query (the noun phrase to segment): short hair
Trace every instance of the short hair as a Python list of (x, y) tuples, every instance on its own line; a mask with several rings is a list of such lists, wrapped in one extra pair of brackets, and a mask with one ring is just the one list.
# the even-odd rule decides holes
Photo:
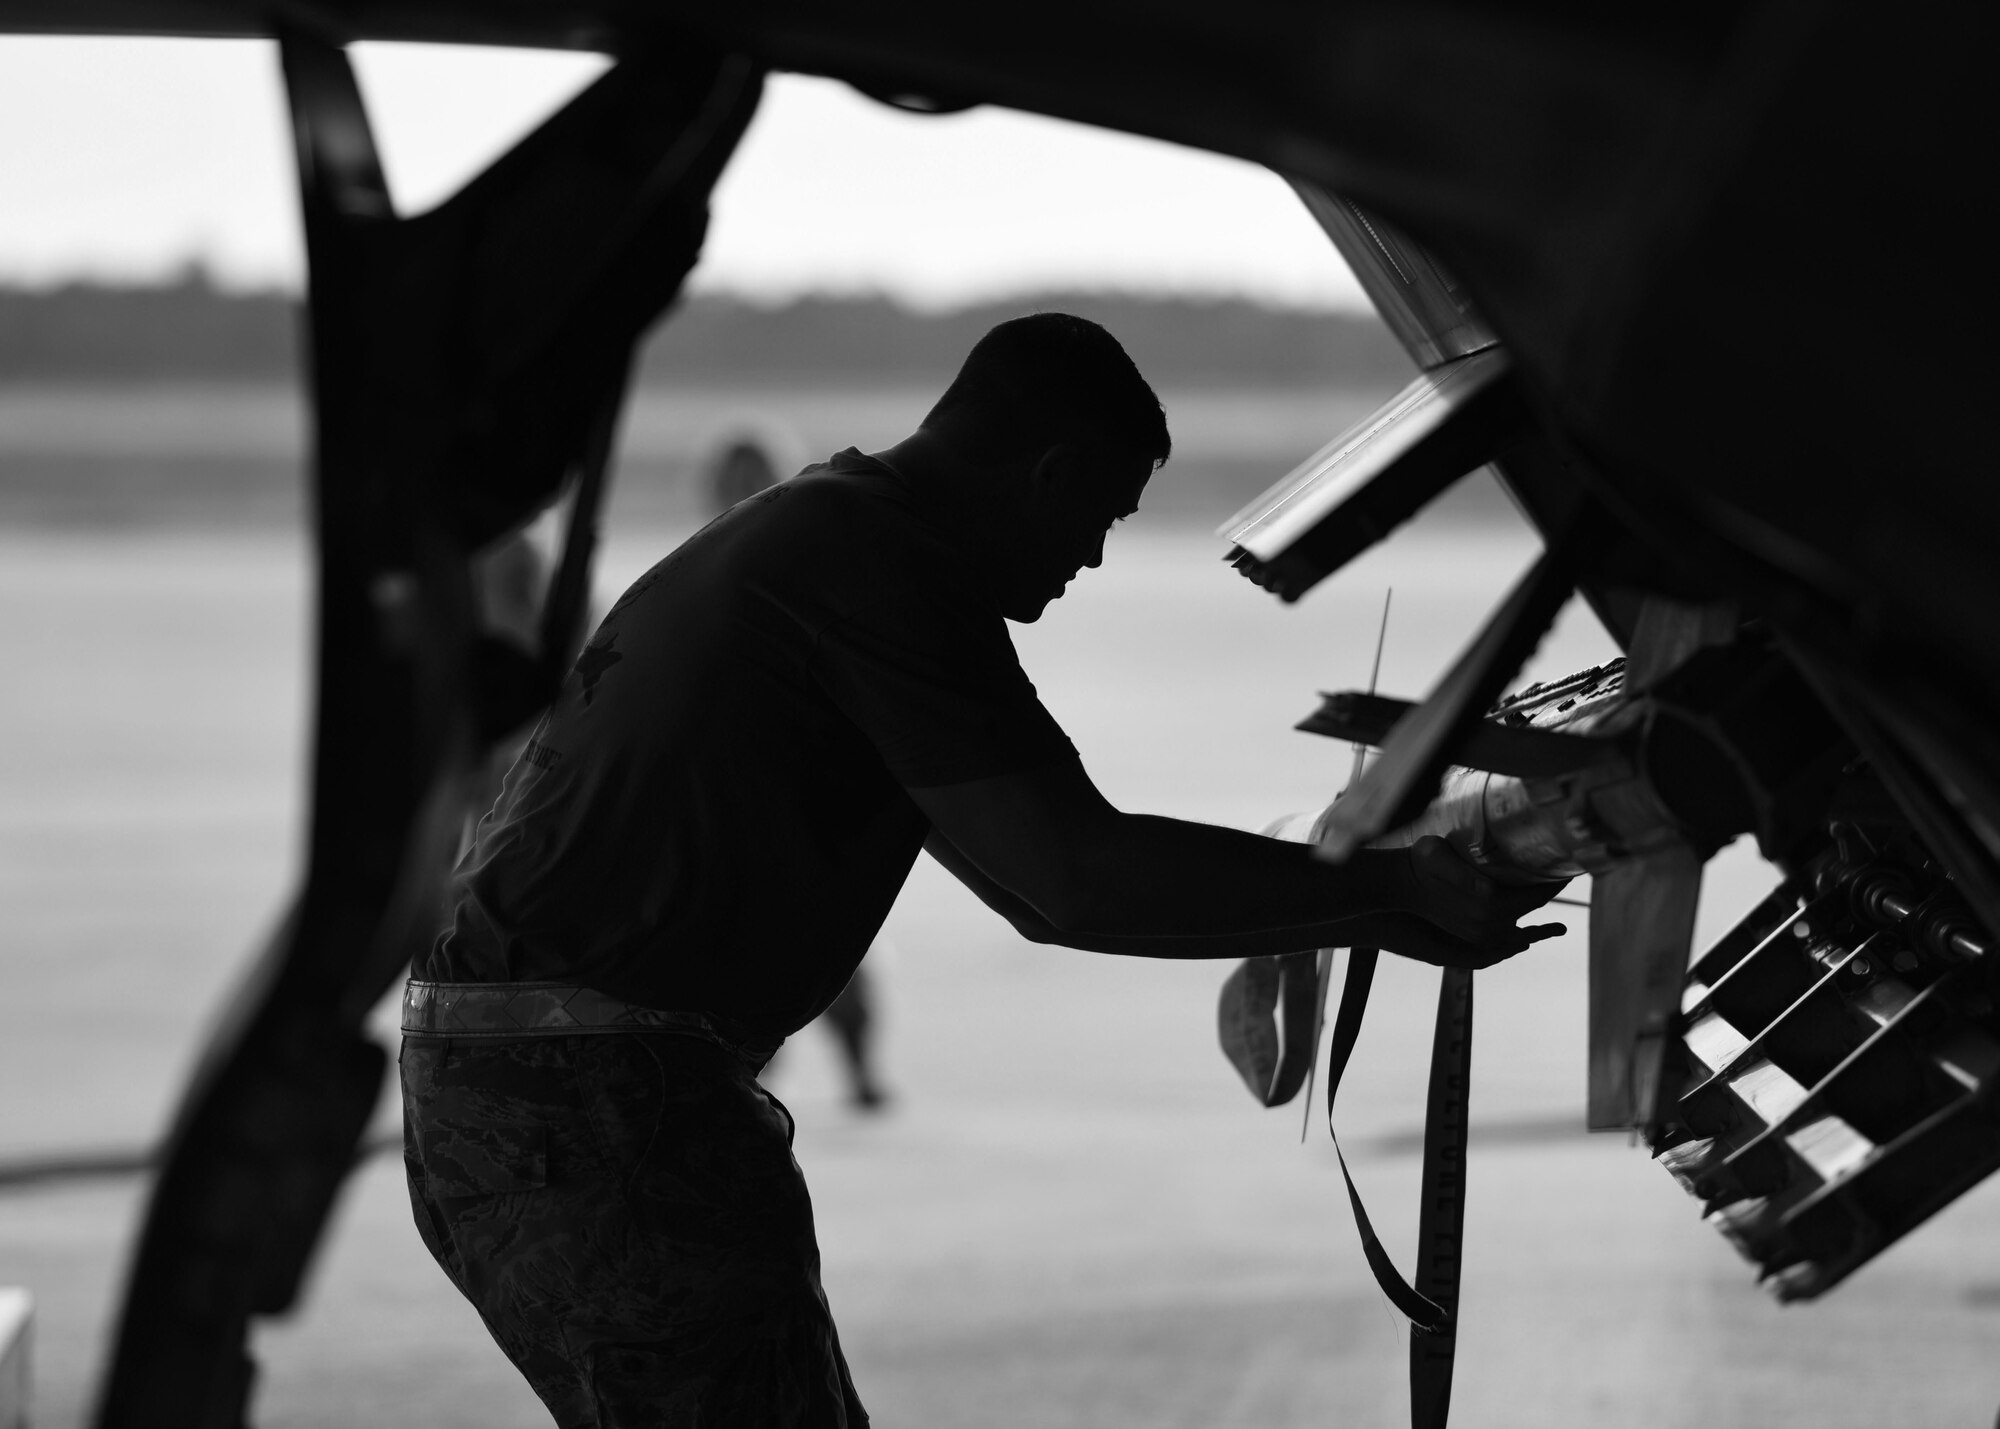
[(997, 324), (974, 345), (952, 383), (924, 419), (924, 425), (968, 424), (993, 450), (1008, 456), (1026, 456), (1061, 442), (1114, 447), (1157, 468), (1171, 455), (1171, 441), (1161, 403), (1117, 340), (1099, 324), (1067, 313), (1041, 312)]

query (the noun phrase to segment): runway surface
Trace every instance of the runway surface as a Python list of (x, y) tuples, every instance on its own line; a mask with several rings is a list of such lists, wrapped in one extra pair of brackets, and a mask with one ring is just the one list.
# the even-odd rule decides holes
[[(797, 1151), (816, 1196), (829, 1290), (862, 1394), (884, 1427), (1394, 1426), (1403, 1416), (1403, 1334), (1364, 1269), (1322, 1126), (1301, 1146), (1299, 1108), (1259, 1111), (1215, 1048), (1212, 1007), (1226, 965), (1132, 962), (1029, 946), (926, 863), (893, 914), (880, 973), (889, 1114), (865, 1119), (845, 1109), (826, 1037), (803, 1033), (774, 1080), (801, 1123)], [(0, 650), (9, 692), (0, 712), (0, 914), (8, 995), (0, 1003), (0, 1161), (131, 1152), (157, 1136), (210, 1010), (278, 912), (297, 870), (307, 576), (300, 539), (262, 527), (223, 534), (152, 530), (0, 533)], [(1569, 936), (1479, 978), (1467, 1267), (1454, 1424), (1460, 1427), (1989, 1426), (2000, 1398), (2000, 1190), (1981, 1187), (1820, 1304), (1779, 1310), (1643, 1151), (1580, 1132), (1584, 1033), (1582, 913)], [(1024, 661), (1107, 794), (1121, 806), (1249, 827), (1328, 798), (1345, 778), (1347, 750), (1288, 729), (1326, 690), (1364, 684), (1384, 585), (1397, 587), (1382, 691), (1420, 696), (1533, 552), (1522, 530), (1419, 525), (1289, 610), (1229, 573), (1212, 538), (1139, 520), (1041, 625), (1017, 633)], [(394, 1157), (376, 1158), (352, 1182), (300, 1313), (260, 1333), (257, 1423), (271, 1429), (370, 1424), (504, 1429), (548, 1422), (416, 1241)], [(0, 1279), (36, 1293), (37, 1429), (69, 1429), (82, 1413), (144, 1181), (114, 1170), (94, 1179), (46, 1179), (0, 1188)], [(1342, 1133), (1384, 1239), (1407, 1259), (1417, 1161), (1403, 1149), (1420, 1114), (1434, 973), (1389, 959), (1340, 1106)], [(1755, 856), (1732, 850), (1714, 867), (1701, 921), (1710, 936), (1769, 885)], [(1532, 667), (1544, 676), (1596, 661), (1610, 648), (1587, 616), (1573, 611)], [(675, 528), (616, 529), (605, 556), (610, 591), (673, 542)]]

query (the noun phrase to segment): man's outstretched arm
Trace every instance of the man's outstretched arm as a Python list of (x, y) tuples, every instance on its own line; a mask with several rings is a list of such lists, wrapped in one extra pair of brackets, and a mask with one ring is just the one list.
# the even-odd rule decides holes
[(1103, 799), (1077, 761), (1068, 760), (1017, 774), (908, 791), (934, 824), (930, 852), (1028, 937), (1092, 950), (1158, 957), (1249, 956), (1318, 946), (1372, 944), (1434, 963), (1485, 966), (1561, 929), (1559, 924), (1522, 930), (1516, 920), (1551, 897), (1556, 888), (1510, 889), (1494, 884), (1435, 839), (1406, 850), (1368, 850), (1338, 867), (1318, 862), (1305, 847), (1225, 828), (1118, 811)]
[(930, 854), (1030, 942), (1059, 944), (1104, 954), (1162, 958), (1214, 958), (1276, 955), (1325, 946), (1392, 946), (1401, 953), (1430, 963), (1484, 967), (1511, 954), (1499, 950), (1474, 948), (1415, 915), (1363, 915), (1305, 928), (1285, 928), (1258, 933), (1185, 936), (1114, 936), (1060, 931), (1025, 901), (994, 882), (935, 829), (924, 845)]

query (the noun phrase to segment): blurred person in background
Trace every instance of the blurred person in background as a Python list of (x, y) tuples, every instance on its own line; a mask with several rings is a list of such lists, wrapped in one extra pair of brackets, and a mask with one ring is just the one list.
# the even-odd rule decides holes
[[(886, 1108), (889, 1096), (876, 1073), (873, 1043), (876, 998), (875, 975), (865, 957), (841, 991), (816, 1021), (832, 1033), (846, 1080), (849, 1105), (861, 1112), (875, 1112)], [(709, 515), (719, 515), (780, 481), (779, 471), (767, 449), (767, 438), (747, 430), (729, 437), (719, 445), (703, 471), (703, 487), (709, 498)], [(767, 1081), (776, 1064), (775, 1057), (763, 1070), (762, 1077)]]
[(774, 484), (781, 478), (763, 443), (748, 434), (730, 439), (720, 446), (709, 462), (704, 475), (711, 515), (719, 514)]
[(405, 999), (402, 1069), (412, 1207), (428, 1247), (562, 1425), (856, 1426), (865, 1424), (822, 1287), (810, 1199), (791, 1149), (792, 1118), (755, 1077), (783, 1040), (832, 1005), (877, 932), (922, 847), (1032, 941), (1142, 957), (1233, 958), (1360, 943), (1447, 965), (1485, 966), (1561, 929), (1516, 925), (1555, 891), (1498, 889), (1435, 838), (1326, 865), (1304, 847), (1255, 834), (1117, 810), (1103, 798), (1020, 666), (1005, 621), (1035, 622), (1081, 570), (1100, 565), (1109, 528), (1131, 512), (1171, 445), (1160, 403), (1112, 335), (1081, 318), (1042, 313), (993, 328), (913, 434), (873, 456), (851, 449), (734, 505), (634, 582), (600, 625), (513, 768), (454, 879), (455, 920), (416, 970)]

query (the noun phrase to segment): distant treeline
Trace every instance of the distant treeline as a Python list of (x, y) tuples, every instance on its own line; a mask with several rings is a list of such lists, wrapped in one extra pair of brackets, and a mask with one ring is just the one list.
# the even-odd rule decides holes
[(180, 378), (285, 378), (297, 371), (296, 302), (291, 296), (276, 292), (230, 293), (216, 289), (197, 271), (177, 282), (152, 287), (79, 284), (44, 290), (0, 288), (0, 381), (43, 380), (162, 380)]
[(686, 379), (709, 373), (789, 379), (816, 379), (865, 372), (937, 385), (948, 379), (972, 344), (993, 324), (1031, 311), (1056, 309), (1098, 320), (1117, 336), (1149, 379), (1162, 384), (1290, 384), (1369, 389), (1400, 386), (1415, 374), (1410, 361), (1376, 317), (1273, 309), (1242, 300), (1202, 300), (1102, 293), (1046, 293), (934, 314), (917, 314), (885, 298), (805, 298), (783, 307), (763, 308), (730, 298), (695, 297), (650, 339), (641, 367), (647, 378)]
[[(1274, 309), (1247, 301), (1094, 293), (1048, 293), (938, 313), (918, 313), (884, 297), (812, 297), (770, 307), (723, 295), (698, 295), (683, 302), (645, 343), (640, 366), (642, 380), (675, 383), (851, 383), (875, 380), (937, 384), (947, 379), (973, 341), (995, 322), (1030, 311), (1061, 308), (1101, 321), (1121, 339), (1148, 377), (1161, 384), (1284, 384), (1376, 389), (1401, 385), (1414, 369), (1374, 317)], [(77, 284), (51, 289), (0, 288), (0, 382), (290, 379), (298, 370), (298, 301), (288, 293), (221, 291), (197, 270), (172, 283), (147, 287)]]

